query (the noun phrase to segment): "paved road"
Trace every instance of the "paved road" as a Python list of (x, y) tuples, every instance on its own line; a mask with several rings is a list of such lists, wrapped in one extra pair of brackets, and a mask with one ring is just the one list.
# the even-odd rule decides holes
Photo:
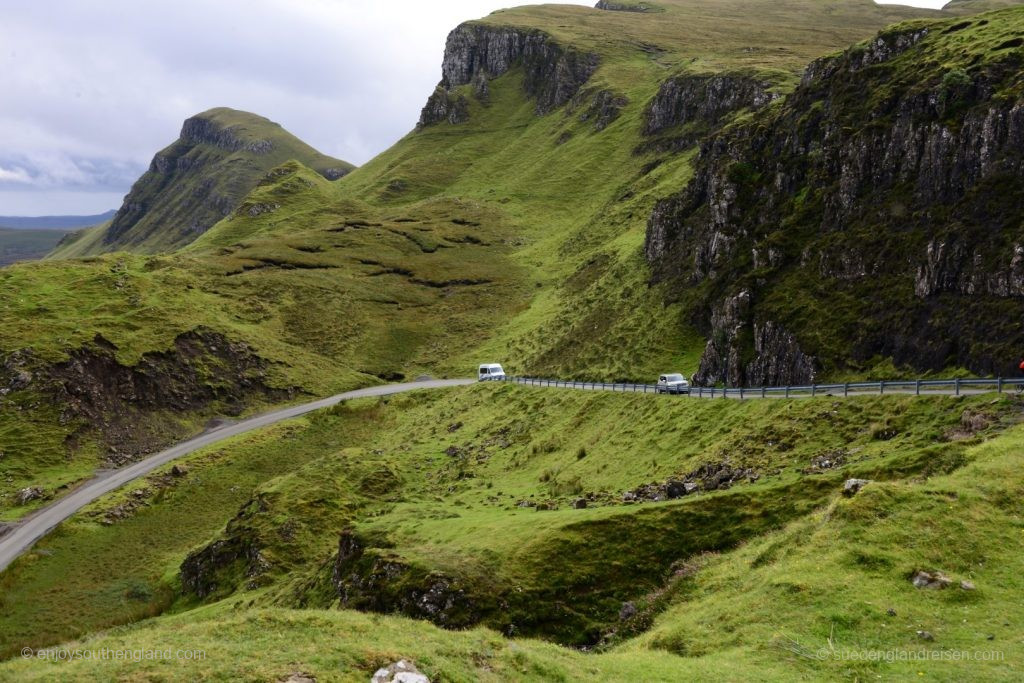
[(304, 404), (280, 409), (213, 430), (153, 455), (128, 467), (103, 473), (60, 499), (36, 512), (0, 538), (0, 571), (4, 570), (11, 562), (56, 526), (99, 497), (132, 481), (175, 459), (228, 438), (317, 410), (335, 405), (343, 400), (387, 395), (423, 389), (443, 388), (475, 383), (469, 379), (433, 380), (409, 383), (385, 385), (352, 391)]
[[(420, 389), (433, 389), (475, 383), (470, 379), (434, 380), (410, 383), (386, 385), (353, 391), (312, 402), (271, 412), (211, 431), (156, 454), (128, 467), (103, 473), (61, 499), (42, 509), (0, 537), (0, 571), (57, 525), (97, 498), (175, 459), (201, 448), (242, 433), (336, 404), (347, 399), (388, 395)], [(630, 392), (642, 391), (643, 385), (612, 385), (515, 379), (518, 384), (586, 390)], [(955, 392), (930, 386), (921, 390), (922, 395), (948, 395)], [(915, 393), (915, 389), (907, 387), (886, 387), (885, 394), (902, 394)], [(962, 394), (987, 393), (995, 388), (965, 387), (958, 390)], [(849, 395), (878, 395), (878, 390), (856, 389), (850, 388)], [(746, 390), (743, 399), (762, 398), (759, 390)], [(829, 392), (822, 390), (816, 394), (820, 398), (844, 394), (833, 389)], [(792, 394), (791, 398), (811, 397), (810, 390)], [(782, 393), (770, 393), (764, 398), (784, 398)], [(726, 398), (740, 399), (737, 389)], [(723, 398), (720, 388), (716, 393), (719, 399)], [(654, 395), (653, 387), (647, 386), (648, 392)], [(705, 391), (704, 398), (713, 398)], [(1006, 380), (1015, 383), (1023, 380)]]

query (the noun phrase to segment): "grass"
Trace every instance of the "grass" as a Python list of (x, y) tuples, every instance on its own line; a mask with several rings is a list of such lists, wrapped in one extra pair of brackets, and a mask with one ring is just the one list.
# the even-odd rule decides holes
[[(442, 394), (355, 402), (191, 455), (183, 478), (162, 471), (80, 513), (0, 576), (0, 644), (6, 654), (82, 636), (85, 647), (179, 647), (207, 650), (201, 662), (4, 662), (0, 677), (87, 679), (131, 678), (278, 679), (303, 670), (322, 680), (363, 680), (377, 667), (405, 655), (438, 680), (853, 679), (919, 676), (911, 664), (808, 660), (803, 654), (823, 646), (915, 650), (918, 630), (929, 630), (942, 648), (1005, 647), (1003, 665), (942, 662), (922, 670), (930, 680), (1000, 680), (1019, 658), (1020, 586), (1020, 408), (1011, 398), (875, 397), (734, 403), (476, 385)], [(682, 72), (751, 71), (788, 91), (809, 59), (867, 37), (888, 21), (939, 14), (867, 3), (665, 2), (651, 15), (548, 6), (495, 13), (485, 23), (540, 27), (564, 43), (601, 52), (602, 62), (576, 107), (537, 117), (516, 68), (490, 83), (490, 105), (471, 100), (469, 122), (418, 130), (340, 182), (327, 182), (309, 165), (283, 158), (235, 211), (185, 249), (163, 254), (111, 254), (0, 269), (0, 351), (29, 348), (42, 363), (58, 362), (102, 333), (128, 365), (199, 324), (246, 343), (269, 362), (269, 381), (318, 395), (404, 376), (468, 374), (478, 362), (501, 361), (509, 372), (595, 379), (648, 379), (665, 370), (693, 373), (704, 345), (681, 304), (667, 306), (640, 253), (654, 200), (677, 192), (692, 177), (696, 151), (636, 154), (646, 107), (662, 79)], [(87, 442), (77, 455), (62, 448), (66, 430), (41, 393), (7, 396), (0, 417), (8, 500), (18, 487), (40, 483), (51, 493), (89, 474), (103, 446)], [(364, 544), (364, 555), (345, 569), (364, 576), (390, 562), (398, 577), (353, 597), (356, 605), (416, 612), (400, 599), (440, 578), (459, 586), (468, 601), (445, 614), (466, 631), (444, 631), (422, 621), (339, 610), (333, 571), (343, 528)], [(757, 480), (671, 502), (624, 504), (623, 492), (722, 462), (758, 473)], [(926, 566), (976, 581), (978, 591), (921, 592), (909, 586), (907, 573)], [(601, 132), (578, 116), (601, 88), (627, 99), (619, 117)], [(206, 599), (183, 594), (179, 569), (188, 554), (204, 548), (210, 561)], [(841, 498), (842, 481), (853, 475), (874, 480), (855, 498)], [(591, 655), (533, 638), (504, 638), (500, 631), (600, 649)], [(864, 373), (899, 371), (889, 360), (874, 357)], [(817, 472), (812, 463), (839, 453), (842, 466)], [(62, 255), (81, 254), (98, 235), (89, 233)], [(624, 601), (638, 606), (636, 618), (618, 619)], [(116, 510), (129, 511), (109, 526), (99, 521)], [(174, 244), (157, 240), (139, 249), (170, 249)], [(5, 520), (28, 511), (5, 504)], [(980, 433), (963, 427), (979, 414)], [(187, 428), (206, 416), (180, 416)]]
[[(501, 361), (510, 372), (600, 380), (648, 380), (667, 370), (693, 373), (705, 343), (680, 304), (666, 306), (664, 288), (651, 286), (641, 251), (646, 222), (656, 199), (679, 190), (691, 176), (694, 152), (635, 155), (647, 105), (662, 80), (679, 71), (737, 69), (759, 73), (786, 91), (807, 59), (867, 35), (886, 22), (922, 12), (863, 3), (802, 3), (781, 11), (775, 3), (760, 3), (758, 24), (737, 21), (744, 12), (737, 3), (713, 2), (706, 9), (668, 1), (657, 14), (609, 12), (554, 6), (499, 12), (484, 21), (542, 28), (564, 42), (601, 52), (602, 63), (574, 107), (538, 117), (523, 92), (519, 68), (493, 81), (489, 107), (472, 100), (470, 122), (457, 126), (442, 124), (417, 131), (341, 181), (328, 182), (318, 173), (325, 162), (266, 119), (224, 109), (205, 114), (247, 139), (275, 139), (275, 154), (259, 156), (259, 173), (232, 174), (255, 186), (240, 207), (183, 250), (159, 255), (106, 255), (82, 258), (104, 239), (101, 230), (86, 231), (54, 253), (55, 260), (0, 270), (0, 353), (30, 348), (41, 364), (63, 359), (99, 334), (118, 346), (118, 359), (130, 365), (147, 352), (168, 349), (177, 335), (201, 325), (247, 344), (269, 362), (273, 382), (318, 395), (401, 376), (463, 376), (480, 362)], [(36, 472), (49, 492), (81, 477), (87, 468), (75, 463), (64, 480), (36, 465), (52, 459), (52, 440), (14, 456), (19, 472)], [(578, 116), (601, 89), (621, 94), (628, 102), (615, 122), (599, 131)], [(119, 244), (140, 251), (163, 251), (181, 245), (177, 231), (157, 235), (141, 224)], [(235, 158), (201, 145), (189, 153), (210, 161), (209, 173)], [(798, 48), (758, 52), (767, 35)], [(8, 483), (0, 495), (34, 483), (31, 475)], [(614, 23), (617, 40), (602, 40)]]
[[(186, 476), (164, 490), (149, 480), (148, 505), (108, 527), (90, 516), (135, 498), (128, 490), (95, 504), (4, 574), (3, 642), (8, 653), (169, 610), (166, 616), (87, 638), (75, 648), (178, 647), (207, 650), (202, 663), (10, 662), (0, 665), (8, 675), (98, 678), (124, 674), (217, 678), (231, 671), (266, 677), (301, 671), (346, 681), (399, 657), (410, 657), (436, 678), (576, 679), (580, 670), (607, 680), (657, 680), (667, 675), (804, 679), (927, 676), (929, 680), (1003, 680), (1018, 655), (1021, 608), (1012, 597), (1019, 588), (1022, 521), (1014, 501), (1020, 496), (1021, 408), (1012, 398), (896, 397), (720, 402), (477, 385), (443, 394), (357, 401), (189, 457)], [(560, 639), (553, 622), (579, 624), (580, 613), (609, 629), (601, 653), (588, 655), (530, 639), (505, 639), (489, 629), (442, 631), (421, 621), (319, 609), (330, 588), (318, 584), (337, 550), (337, 531), (353, 524), (361, 539), (386, 542), (379, 552), (431, 574), (453, 577), (482, 605), (488, 590), (510, 601), (505, 611), (484, 621), (507, 632), (506, 617), (546, 617), (532, 632)], [(264, 570), (222, 567), (220, 589), (208, 606), (176, 598), (176, 569), (186, 551), (207, 543), (231, 508), (239, 511), (220, 537), (246, 539), (258, 548)], [(623, 505), (621, 490), (682, 473), (719, 457), (764, 473), (758, 482), (671, 502)], [(915, 651), (921, 648), (1003, 651), (1002, 663), (821, 661), (808, 655), (821, 649)], [(911, 587), (908, 576), (923, 567), (975, 582), (977, 590), (925, 591)], [(812, 457), (839, 449), (847, 453), (845, 465), (819, 474), (804, 473)], [(628, 624), (598, 616), (629, 599), (642, 615)], [(853, 475), (874, 480), (852, 499), (840, 496), (841, 481)], [(516, 507), (514, 502), (529, 497), (559, 504), (548, 512)], [(982, 432), (962, 434), (964, 415), (985, 415)], [(585, 511), (567, 507), (580, 491), (600, 494)], [(470, 455), (464, 459), (443, 453), (453, 443)], [(581, 485), (572, 493), (557, 486), (576, 478)], [(917, 630), (931, 631), (936, 641), (919, 641)], [(575, 616), (557, 607), (569, 599)], [(102, 578), (116, 566), (117, 582)]]
[[(450, 392), (356, 401), (194, 454), (182, 461), (188, 475), (170, 478), (168, 466), (139, 483), (103, 498), (44, 540), (0, 577), (4, 598), (0, 637), (8, 654), (26, 645), (38, 647), (149, 615), (195, 608), (195, 597), (179, 598), (178, 568), (186, 554), (218, 538), (258, 550), (262, 568), (254, 571), (248, 555), (221, 562), (204, 576), (214, 587), (211, 599), (236, 595), (260, 605), (331, 606), (338, 599), (323, 568), (336, 555), (339, 530), (352, 526), (374, 557), (382, 553), (415, 570), (457, 578), (475, 603), (475, 617), (497, 628), (570, 642), (596, 638), (614, 625), (620, 604), (659, 589), (675, 563), (708, 551), (722, 551), (807, 515), (836, 495), (844, 476), (900, 481), (936, 474), (961, 465), (972, 442), (996, 436), (1015, 422), (1018, 409), (1010, 399), (879, 397), (827, 400), (724, 402), (475, 385)], [(622, 491), (685, 474), (710, 461), (757, 471), (758, 482), (667, 503), (622, 504)], [(987, 430), (967, 441), (954, 440), (963, 414), (984, 414)], [(842, 453), (847, 460), (841, 469), (804, 474), (816, 455)], [(101, 523), (108, 512), (141, 499), (146, 503), (110, 525)], [(591, 499), (587, 510), (572, 510), (570, 503), (583, 495)], [(487, 611), (497, 595), (509, 604), (501, 613)], [(554, 509), (519, 508), (520, 500)], [(574, 610), (563, 610), (570, 594)]]

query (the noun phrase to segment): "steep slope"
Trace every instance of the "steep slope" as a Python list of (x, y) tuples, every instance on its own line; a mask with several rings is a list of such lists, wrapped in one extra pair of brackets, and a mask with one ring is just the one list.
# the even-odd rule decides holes
[[(352, 165), (319, 153), (273, 122), (257, 115), (225, 108), (215, 108), (192, 117), (184, 122), (179, 139), (155, 155), (148, 171), (136, 182), (99, 240), (85, 250), (72, 252), (76, 256), (124, 250), (147, 253), (173, 250), (189, 243), (235, 209), (266, 173), (283, 162), (293, 159), (302, 162), (330, 180), (340, 178), (353, 169)], [(59, 248), (53, 256), (61, 256)]]
[(865, 370), (882, 358), (923, 372), (962, 367), (978, 373), (1015, 374), (1024, 335), (1019, 323), (1024, 293), (1024, 225), (1020, 223), (1024, 162), (1024, 9), (1010, 9), (972, 19), (899, 25), (840, 54), (812, 62), (795, 93), (704, 142), (694, 176), (682, 193), (657, 205), (650, 218), (645, 250), (659, 280), (670, 282), (695, 323), (710, 340), (701, 362), (699, 380), (743, 384), (808, 382), (814, 375)]
[[(39, 485), (49, 497), (96, 466), (126, 461), (196, 427), (216, 412), (245, 410), (280, 395), (321, 394), (397, 377), (424, 374), (462, 376), (479, 361), (499, 358), (510, 371), (605, 379), (647, 379), (666, 368), (695, 371), (706, 340), (682, 319), (682, 306), (665, 306), (664, 286), (652, 287), (642, 251), (645, 223), (656, 201), (689, 180), (694, 146), (701, 136), (789, 91), (808, 59), (866, 36), (891, 20), (921, 13), (916, 10), (853, 2), (715, 0), (713, 10), (688, 2), (664, 2), (651, 14), (553, 6), (503, 11), (455, 30), (442, 66), (444, 99), (466, 103), (463, 123), (426, 123), (372, 162), (336, 183), (297, 160), (254, 174), (249, 189), (226, 216), (178, 254), (149, 258), (125, 256), (50, 262), (0, 272), (0, 288), (9, 304), (0, 317), (1, 385), (25, 410), (0, 414), (0, 429), (14, 445), (6, 451), (12, 477), (0, 485), (7, 514), (15, 517), (32, 509), (17, 503), (17, 491)], [(177, 415), (157, 402), (141, 413), (131, 402), (132, 392), (98, 381), (94, 375), (114, 357), (119, 376), (134, 377), (148, 353), (180, 359), (179, 344), (193, 335), (215, 335), (245, 349), (245, 362), (265, 368), (266, 377), (250, 392), (249, 378), (232, 375), (240, 365), (210, 359)], [(86, 234), (60, 254), (83, 255), (124, 246), (146, 250), (169, 248), (193, 237), (143, 221), (109, 243), (125, 226)], [(263, 120), (231, 128), (238, 115), (217, 110), (194, 126), (233, 148), (274, 139)], [(241, 158), (240, 167), (270, 161), (279, 146), (262, 155), (200, 142), (173, 163), (176, 169), (196, 158)], [(194, 203), (189, 182), (156, 193), (154, 208), (172, 209), (176, 197)], [(158, 156), (141, 189), (156, 192), (171, 157)], [(102, 360), (70, 378), (53, 368), (79, 357)], [(70, 413), (49, 408), (67, 391), (86, 392)], [(87, 419), (103, 406), (119, 415), (109, 429)], [(125, 438), (124, 424), (136, 424), (145, 438)], [(237, 174), (219, 174), (214, 184), (236, 182)]]
[[(298, 673), (355, 680), (401, 656), (414, 656), (435, 679), (820, 679), (923, 676), (918, 660), (848, 661), (843, 652), (981, 651), (995, 638), (1006, 660), (929, 662), (929, 675), (941, 680), (1007, 680), (1020, 658), (1021, 404), (1007, 396), (691, 403), (671, 398), (545, 390), (483, 384), (446, 394), (350, 404), (209, 450), (98, 503), (2, 576), (4, 652), (172, 610), (181, 611), (86, 643), (208, 647), (214, 656), (173, 669), (90, 660), (68, 663), (67, 677), (240, 675), (281, 680)], [(265, 174), (235, 210), (182, 251), (156, 257), (121, 255), (0, 270), (3, 411), (0, 430), (15, 485), (43, 482), (48, 496), (98, 462), (136, 453), (119, 426), (189, 429), (209, 415), (404, 374), (465, 372), (477, 360), (502, 359), (510, 370), (595, 377), (642, 377), (670, 365), (694, 370), (724, 345), (746, 373), (746, 353), (768, 338), (792, 370), (770, 369), (763, 357), (745, 377), (857, 370), (853, 353), (830, 369), (804, 347), (807, 331), (780, 317), (754, 330), (729, 287), (752, 275), (731, 255), (736, 283), (715, 272), (691, 281), (685, 229), (706, 230), (710, 222), (682, 211), (691, 188), (727, 181), (748, 192), (697, 211), (735, 207), (753, 232), (789, 216), (762, 173), (802, 169), (811, 221), (792, 234), (815, 248), (827, 206), (809, 195), (833, 191), (819, 141), (803, 127), (813, 116), (836, 135), (872, 142), (857, 118), (890, 95), (934, 92), (938, 59), (967, 71), (1016, 46), (1018, 13), (901, 26), (803, 73), (807, 61), (916, 12), (857, 2), (602, 2), (603, 9), (539, 7), (501, 12), (453, 32), (441, 81), (416, 132), (338, 184), (300, 163), (288, 162)], [(443, 632), (417, 621), (314, 609), (336, 606), (406, 614), (456, 628), (475, 624), (608, 651), (592, 656), (527, 639), (508, 641), (487, 630)], [(894, 215), (883, 160), (850, 187), (879, 193), (881, 212)], [(919, 570), (946, 572), (971, 587), (919, 591), (909, 579)], [(780, 136), (785, 122), (810, 153), (756, 148), (749, 140)], [(55, 669), (22, 660), (1, 665), (12, 676), (52, 678)], [(798, 115), (797, 103), (825, 92), (845, 108)], [(740, 330), (731, 338), (712, 304), (732, 299)], [(85, 429), (109, 414), (115, 454)], [(777, 299), (818, 315), (799, 288), (778, 288)], [(721, 140), (735, 140), (738, 167), (714, 155)], [(1016, 97), (1012, 80), (982, 79), (997, 94)], [(845, 478), (874, 479), (855, 496), (842, 495)], [(25, 514), (7, 481), (4, 515)], [(832, 343), (848, 341), (821, 315), (821, 335)], [(1017, 195), (987, 192), (1001, 216)], [(900, 67), (869, 82), (858, 80), (891, 63)], [(952, 123), (971, 120), (950, 98)], [(875, 133), (883, 141), (893, 128), (883, 116)], [(936, 125), (925, 108), (909, 124)], [(702, 259), (730, 242), (712, 239)], [(907, 187), (904, 207), (921, 200)]]

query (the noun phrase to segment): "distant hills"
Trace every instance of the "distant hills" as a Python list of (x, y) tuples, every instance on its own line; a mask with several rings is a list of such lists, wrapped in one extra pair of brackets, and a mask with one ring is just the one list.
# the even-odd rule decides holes
[(20, 230), (25, 229), (52, 230), (72, 230), (96, 225), (110, 220), (115, 216), (116, 210), (110, 210), (101, 214), (91, 215), (63, 215), (27, 217), (21, 216), (0, 216), (0, 227)]

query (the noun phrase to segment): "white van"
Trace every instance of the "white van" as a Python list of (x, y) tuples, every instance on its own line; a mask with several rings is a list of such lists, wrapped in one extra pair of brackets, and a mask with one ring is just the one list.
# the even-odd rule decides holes
[(480, 364), (478, 371), (478, 381), (486, 381), (505, 380), (505, 372), (500, 364)]

